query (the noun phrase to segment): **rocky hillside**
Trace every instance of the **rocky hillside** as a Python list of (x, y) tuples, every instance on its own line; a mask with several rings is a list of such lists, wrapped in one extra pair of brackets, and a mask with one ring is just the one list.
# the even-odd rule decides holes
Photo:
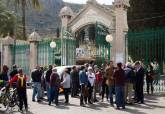
[[(33, 8), (32, 5), (27, 4), (26, 17), (26, 25), (27, 33), (29, 34), (35, 30), (41, 34), (39, 35), (46, 36), (54, 36), (56, 34), (57, 28), (60, 28), (61, 23), (59, 15), (60, 10), (66, 5), (71, 7), (72, 8), (74, 12), (78, 12), (82, 7), (83, 5), (78, 4), (74, 4), (68, 3), (63, 2), (63, 0), (39, 0), (42, 8), (41, 7), (41, 11), (38, 11)], [(8, 2), (12, 0), (3, 0), (4, 4), (6, 4), (7, 8), (18, 13), (18, 18), (19, 22), (17, 23), (21, 23), (21, 13), (20, 6), (16, 12), (15, 10), (15, 6), (12, 2)]]
[(28, 33), (32, 32), (34, 29), (40, 33), (41, 35), (46, 36), (49, 34), (54, 35), (55, 35), (56, 31), (57, 28), (60, 27), (61, 22), (59, 17), (59, 13), (62, 7), (64, 7), (66, 5), (70, 6), (73, 10), (74, 12), (78, 12), (81, 7), (82, 9), (82, 5), (76, 4), (65, 3), (61, 0), (40, 0), (40, 2), (42, 5), (42, 10), (40, 11), (39, 12), (33, 9), (32, 10), (28, 10), (27, 17), (27, 27)]

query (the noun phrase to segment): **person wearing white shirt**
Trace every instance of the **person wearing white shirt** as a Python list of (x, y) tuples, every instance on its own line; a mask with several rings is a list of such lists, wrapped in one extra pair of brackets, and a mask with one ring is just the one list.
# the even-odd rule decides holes
[(65, 69), (63, 75), (62, 76), (62, 80), (61, 85), (63, 86), (64, 90), (65, 99), (65, 103), (68, 104), (69, 102), (69, 93), (71, 84), (70, 83), (71, 81), (70, 76), (68, 72), (68, 69)]
[[(93, 70), (91, 66), (90, 68), (89, 66), (87, 74), (88, 78), (88, 83), (89, 81), (88, 86), (88, 94), (89, 92), (88, 99), (88, 103), (91, 104), (92, 104), (91, 100), (93, 91), (93, 89), (95, 82), (96, 78), (94, 72), (93, 74)], [(86, 99), (86, 101), (87, 101), (87, 100)]]

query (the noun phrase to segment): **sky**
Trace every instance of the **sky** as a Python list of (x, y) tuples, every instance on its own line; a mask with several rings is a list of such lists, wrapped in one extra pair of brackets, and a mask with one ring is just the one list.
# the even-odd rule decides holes
[[(64, 0), (62, 1), (73, 3), (79, 3), (81, 4), (84, 3), (82, 4), (86, 3), (87, 0)], [(104, 4), (111, 5), (114, 0), (97, 0), (99, 3)]]

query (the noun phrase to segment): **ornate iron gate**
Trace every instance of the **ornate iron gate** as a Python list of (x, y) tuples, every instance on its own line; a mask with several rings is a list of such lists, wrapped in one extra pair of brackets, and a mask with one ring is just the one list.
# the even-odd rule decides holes
[(111, 49), (107, 49), (110, 48), (108, 42), (106, 42), (106, 38), (105, 40), (107, 34), (109, 33), (108, 30), (108, 28), (107, 28), (103, 25), (102, 24), (97, 22), (96, 25), (96, 34), (95, 32), (96, 36), (95, 34), (96, 38), (96, 49), (97, 47), (96, 56), (96, 63), (98, 64), (103, 63), (107, 60), (108, 56), (107, 56), (109, 52), (107, 51)]
[[(162, 28), (158, 29), (146, 30), (141, 32), (133, 31), (135, 32), (129, 31), (127, 35), (128, 35), (128, 52), (129, 58), (130, 58), (134, 61), (142, 61), (144, 64), (145, 69), (146, 67), (146, 66), (152, 62), (153, 63), (158, 63), (159, 66), (156, 70), (155, 68), (155, 73), (154, 88), (155, 92), (165, 92), (165, 77), (162, 75), (160, 74), (163, 74), (163, 66), (165, 63), (165, 28)], [(145, 86), (146, 88), (146, 83)]]

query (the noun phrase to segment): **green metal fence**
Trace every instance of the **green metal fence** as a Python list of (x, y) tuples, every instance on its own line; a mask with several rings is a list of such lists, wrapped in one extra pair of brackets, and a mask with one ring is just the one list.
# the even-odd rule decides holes
[[(76, 41), (73, 39), (58, 39), (54, 41), (56, 42), (56, 48), (52, 49), (50, 46), (51, 40), (45, 41), (41, 41), (39, 42), (37, 47), (38, 53), (38, 65), (47, 66), (50, 64), (56, 64), (57, 66), (64, 65), (73, 65), (75, 62), (76, 45)], [(62, 50), (61, 47), (61, 43), (62, 45)], [(63, 64), (64, 63), (66, 64)]]
[(54, 64), (59, 65), (61, 64), (61, 57), (60, 59), (61, 51), (61, 41), (59, 40), (54, 41), (56, 42), (56, 48), (52, 49), (50, 46), (51, 40), (46, 40), (48, 41), (40, 41), (37, 46), (38, 54), (37, 61), (38, 65), (46, 66), (50, 64)]
[(21, 44), (16, 44), (11, 46), (11, 50), (14, 50), (12, 51), (13, 57), (13, 64), (15, 64), (19, 67), (23, 69), (24, 73), (27, 75), (29, 75), (29, 71), (30, 63), (29, 65), (30, 61), (29, 62), (30, 58), (30, 48), (29, 44), (23, 43), (19, 43)]
[[(163, 66), (165, 62), (165, 28), (158, 28), (160, 29), (156, 29), (141, 31), (129, 31), (127, 35), (128, 39), (128, 54), (131, 59), (135, 62), (136, 61), (141, 61), (145, 64), (143, 65), (146, 66), (150, 63), (153, 62), (158, 62), (159, 66), (159, 68), (155, 74), (154, 86), (154, 90), (156, 93), (165, 92), (165, 77), (162, 75), (160, 74), (163, 74)], [(145, 82), (145, 91), (146, 89), (146, 80)]]
[(147, 30), (140, 32), (128, 32), (128, 54), (131, 58), (134, 61), (139, 60), (143, 61), (144, 64), (149, 64), (151, 62), (157, 61), (159, 63), (160, 67), (160, 70), (162, 73), (163, 69), (163, 64), (165, 61), (165, 28), (162, 28), (160, 29)]

